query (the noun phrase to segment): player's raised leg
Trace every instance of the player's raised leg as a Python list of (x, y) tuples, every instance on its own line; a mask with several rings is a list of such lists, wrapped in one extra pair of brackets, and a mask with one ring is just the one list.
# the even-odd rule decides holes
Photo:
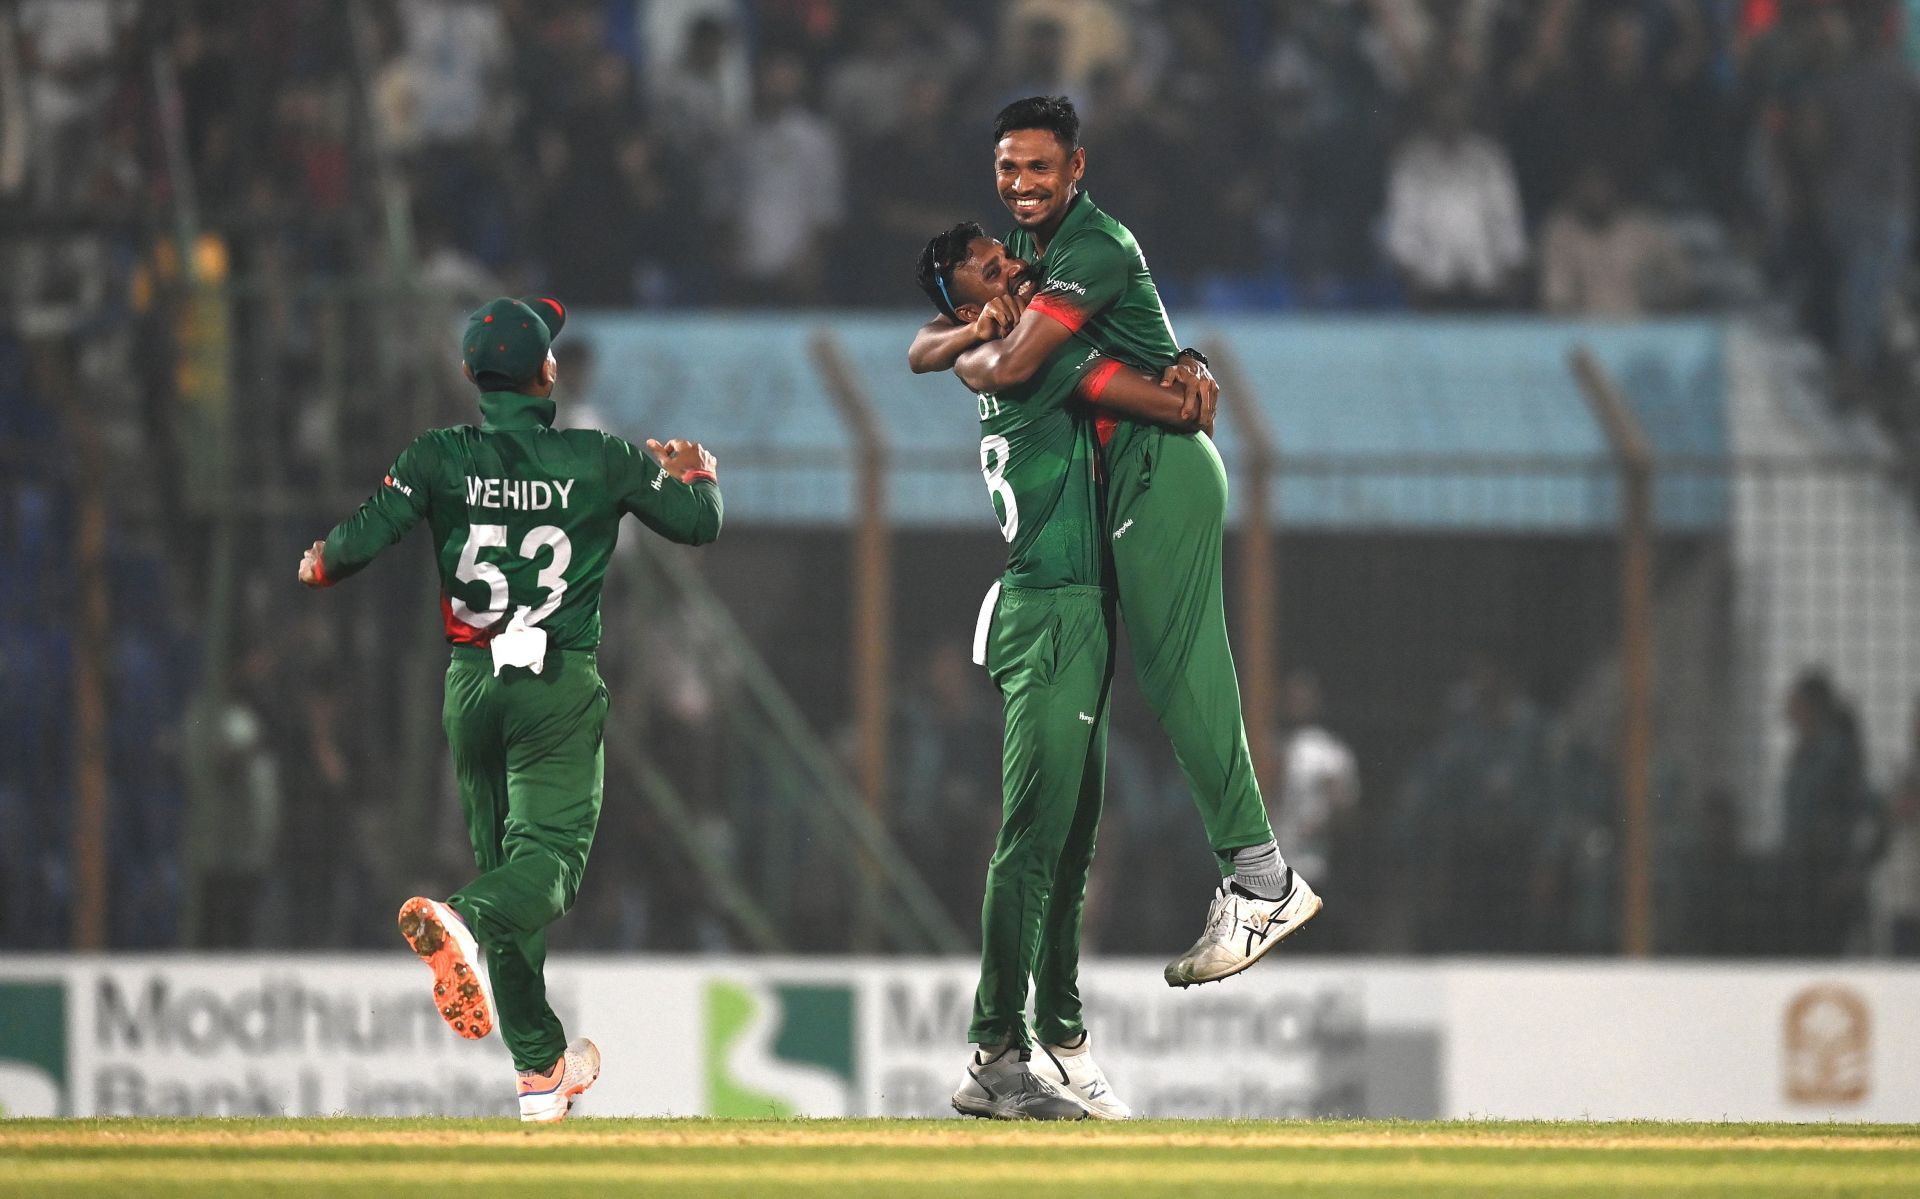
[[(570, 908), (579, 889), (600, 809), (603, 783), (603, 732), (608, 700), (590, 652), (553, 651), (540, 675), (512, 668), (496, 679), (486, 657), (457, 654), (449, 679), (500, 693), (500, 734), (506, 746), (507, 805), (499, 823), (498, 850), (482, 863), (483, 873), (449, 901), (486, 946), (497, 1020), (517, 1071), (547, 1074), (567, 1051), (566, 1034), (546, 998), (544, 928)], [(458, 737), (450, 722), (449, 739)]]
[(1218, 455), (1208, 438), (1155, 435), (1136, 438), (1128, 453), (1140, 457), (1114, 469), (1108, 522), (1120, 597), (1142, 692), (1169, 737), (1224, 876), (1198, 943), (1166, 969), (1172, 986), (1212, 981), (1245, 969), (1312, 917), (1321, 902), (1280, 857), (1252, 764), (1225, 618), (1221, 554), (1228, 481)]

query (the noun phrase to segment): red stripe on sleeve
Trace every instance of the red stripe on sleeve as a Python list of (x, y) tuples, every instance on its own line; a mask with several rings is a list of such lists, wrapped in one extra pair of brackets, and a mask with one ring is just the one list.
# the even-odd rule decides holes
[(1079, 396), (1091, 404), (1097, 404), (1114, 375), (1121, 369), (1121, 363), (1116, 360), (1105, 359), (1083, 376), (1077, 388)]
[(1096, 433), (1100, 444), (1104, 447), (1109, 444), (1120, 422), (1118, 417), (1102, 413), (1096, 417)]
[(1076, 332), (1085, 324), (1086, 316), (1073, 306), (1054, 296), (1043, 294), (1034, 299), (1027, 307), (1028, 311), (1039, 312), (1061, 323), (1071, 332)]

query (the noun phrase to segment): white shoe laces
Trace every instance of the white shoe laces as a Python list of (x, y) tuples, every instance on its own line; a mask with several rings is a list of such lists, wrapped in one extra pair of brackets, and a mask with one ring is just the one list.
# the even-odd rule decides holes
[(1216, 898), (1210, 909), (1205, 935), (1205, 939), (1216, 942), (1222, 942), (1226, 940), (1231, 930), (1239, 921), (1238, 905), (1235, 901), (1236, 897), (1229, 891), (1223, 890)]

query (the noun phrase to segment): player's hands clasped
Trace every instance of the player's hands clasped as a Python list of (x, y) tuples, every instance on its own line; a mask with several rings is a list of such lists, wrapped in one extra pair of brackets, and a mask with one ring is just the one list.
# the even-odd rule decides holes
[(651, 439), (646, 442), (647, 449), (654, 454), (664, 469), (676, 479), (685, 482), (689, 474), (702, 471), (717, 475), (717, 459), (698, 442), (675, 438), (664, 443)]
[(1181, 391), (1183, 400), (1181, 419), (1183, 423), (1190, 423), (1209, 435), (1213, 433), (1219, 393), (1218, 384), (1206, 365), (1187, 357), (1182, 357), (1164, 371), (1160, 381), (1162, 387)]
[(298, 575), (300, 583), (311, 588), (320, 588), (326, 585), (322, 577), (322, 558), (325, 542), (317, 540), (304, 552), (299, 566)]
[(973, 334), (979, 342), (991, 341), (1006, 336), (1019, 321), (1024, 307), (1017, 298), (1010, 294), (1003, 294), (988, 301), (972, 323)]

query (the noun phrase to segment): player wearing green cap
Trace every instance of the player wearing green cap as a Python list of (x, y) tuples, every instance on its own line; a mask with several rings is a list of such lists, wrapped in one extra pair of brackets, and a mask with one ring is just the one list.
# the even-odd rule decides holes
[(545, 996), (543, 928), (571, 908), (580, 885), (602, 802), (604, 725), (609, 699), (596, 667), (601, 586), (623, 516), (631, 513), (656, 532), (681, 544), (704, 545), (719, 534), (723, 509), (712, 455), (692, 441), (647, 442), (649, 454), (620, 438), (587, 429), (553, 429), (557, 367), (550, 345), (566, 320), (563, 306), (551, 298), (494, 299), (470, 315), (462, 341), (464, 369), (479, 390), (480, 424), (427, 431), (405, 448), (371, 499), (303, 555), (298, 578), (309, 587), (328, 587), (353, 575), (424, 519), (434, 538), (450, 657), (442, 713), (480, 876), (445, 901), (413, 897), (400, 909), (400, 932), (433, 969), (435, 1005), (457, 1034), (478, 1040), (498, 1022), (517, 1071), (522, 1120), (559, 1121), (599, 1073), (599, 1050), (584, 1037), (569, 1043)]
[[(952, 1105), (967, 1115), (1020, 1119), (1129, 1118), (1132, 1110), (1118, 1098), (1090, 1051), (1077, 982), (1082, 911), (1102, 803), (1112, 654), (1113, 598), (1093, 412), (1115, 412), (1190, 429), (1211, 423), (1211, 412), (1184, 411), (1181, 397), (1076, 340), (1058, 348), (1030, 382), (979, 396), (981, 468), (1009, 551), (1006, 572), (988, 593), (975, 634), (975, 660), (987, 668), (1004, 701), (1003, 822), (989, 869), (982, 919), (982, 963), (969, 1037), (977, 1045)], [(1035, 283), (1025, 264), (975, 224), (965, 222), (930, 240), (921, 257), (916, 281), (941, 314), (954, 322), (998, 329)], [(1044, 1063), (1035, 1066), (1025, 1012), (1030, 989)]]
[[(1201, 815), (1222, 875), (1199, 940), (1164, 970), (1169, 985), (1184, 986), (1225, 978), (1251, 965), (1317, 913), (1322, 901), (1281, 858), (1252, 767), (1224, 616), (1222, 554), (1227, 489), (1224, 468), (1210, 440), (1107, 416), (1098, 426), (1108, 473), (1107, 524), (1122, 618), (1127, 625), (1141, 691), (1167, 733)], [(1158, 372), (1187, 391), (1215, 392), (1203, 355), (1180, 348), (1133, 234), (1079, 189), (1086, 165), (1076, 112), (1065, 97), (1033, 97), (1008, 105), (995, 120), (995, 184), (1016, 225), (1006, 247), (1041, 273), (1041, 285), (1002, 337), (985, 339), (969, 326), (944, 319), (921, 329), (908, 358), (915, 371), (951, 368), (975, 391), (998, 392), (1036, 378), (1059, 348), (1077, 339), (1132, 367)]]

